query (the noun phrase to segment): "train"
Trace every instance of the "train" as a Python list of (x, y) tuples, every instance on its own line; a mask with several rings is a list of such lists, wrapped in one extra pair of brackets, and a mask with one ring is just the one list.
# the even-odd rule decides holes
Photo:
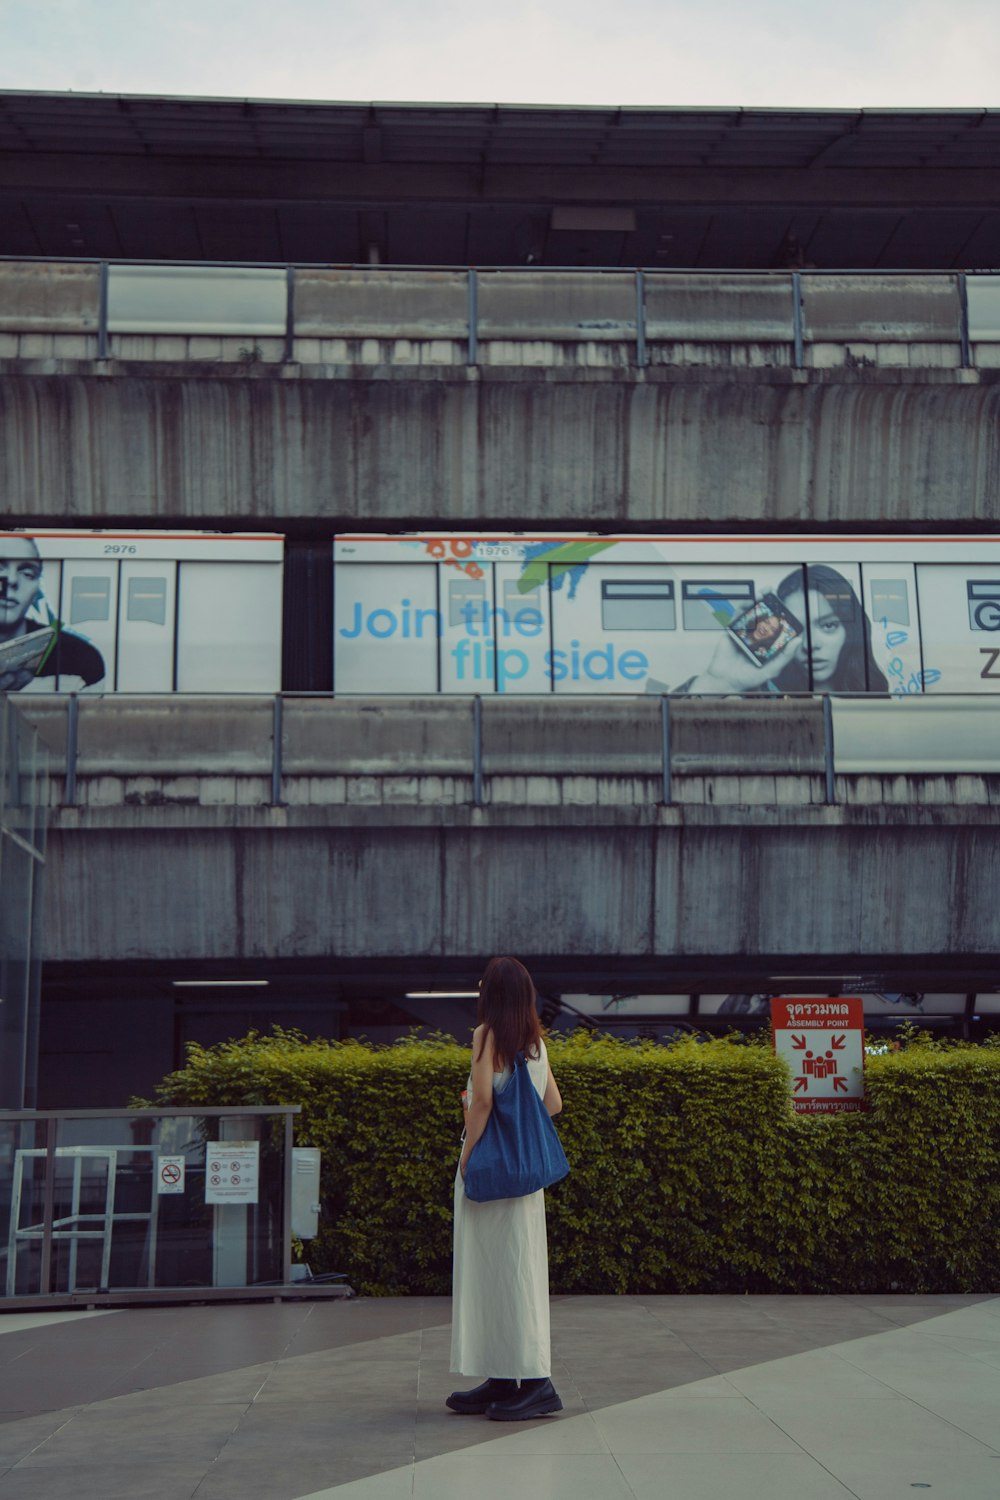
[(1000, 692), (1000, 537), (988, 535), (730, 535), (475, 532), (345, 533), (307, 540), (274, 532), (31, 529), (0, 532), (0, 692), (271, 693), (290, 691), (355, 695), (828, 693), (841, 695), (990, 694)]

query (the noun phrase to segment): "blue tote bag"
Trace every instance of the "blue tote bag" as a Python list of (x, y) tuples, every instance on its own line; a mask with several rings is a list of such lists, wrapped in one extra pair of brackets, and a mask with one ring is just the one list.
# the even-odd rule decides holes
[(523, 1051), (516, 1055), (511, 1076), (502, 1090), (494, 1092), (493, 1106), (485, 1130), (470, 1154), (464, 1180), (465, 1195), (471, 1200), (481, 1202), (525, 1196), (552, 1185), (569, 1174), (569, 1164), (551, 1119), (531, 1080)]

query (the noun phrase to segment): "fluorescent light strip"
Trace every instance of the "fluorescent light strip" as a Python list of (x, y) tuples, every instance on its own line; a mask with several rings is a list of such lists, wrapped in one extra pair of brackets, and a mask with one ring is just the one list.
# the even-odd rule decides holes
[(172, 980), (173, 987), (193, 987), (197, 988), (218, 987), (269, 987), (269, 981), (264, 979), (191, 979), (189, 980)]
[(420, 991), (406, 992), (405, 998), (409, 999), (450, 998), (478, 998), (479, 991), (438, 991), (430, 990), (428, 991)]

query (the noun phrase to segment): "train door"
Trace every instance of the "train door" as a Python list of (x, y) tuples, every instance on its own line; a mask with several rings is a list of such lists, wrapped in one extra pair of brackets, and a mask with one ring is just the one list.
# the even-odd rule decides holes
[(282, 568), (273, 562), (185, 561), (179, 565), (177, 591), (177, 690), (183, 692), (251, 692), (274, 693), (280, 691)]
[(933, 680), (927, 683), (927, 691), (989, 693), (1000, 693), (1000, 565), (931, 564), (917, 566), (924, 665), (935, 672)]
[[(100, 653), (104, 661), (105, 675), (98, 687), (109, 690), (116, 686), (119, 563), (115, 560), (67, 558), (63, 564), (60, 615), (65, 629), (88, 640)], [(58, 680), (58, 691), (72, 691), (80, 685), (63, 673)]]
[(440, 687), (442, 692), (466, 694), (491, 694), (495, 691), (496, 643), (494, 636), (495, 608), (492, 566), (457, 562), (439, 565), (442, 610)]
[(352, 563), (336, 565), (334, 589), (334, 691), (340, 693), (382, 693), (423, 694), (439, 691), (438, 649), (441, 620), (437, 596), (437, 567), (422, 562), (394, 564)]
[[(898, 696), (922, 691), (925, 683), (920, 640), (915, 571), (914, 564), (866, 563), (862, 567), (864, 595), (870, 634), (871, 656), (877, 670), (885, 677), (889, 693)], [(869, 691), (883, 691), (876, 675), (869, 665)], [(935, 669), (929, 667), (927, 675), (928, 685), (935, 680)]]
[(116, 687), (121, 691), (146, 692), (166, 692), (174, 689), (174, 671), (177, 562), (150, 560), (123, 560), (120, 565), (118, 649)]

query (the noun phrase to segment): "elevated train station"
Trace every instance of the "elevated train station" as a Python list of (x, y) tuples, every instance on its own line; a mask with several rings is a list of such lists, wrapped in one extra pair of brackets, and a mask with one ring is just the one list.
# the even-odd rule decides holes
[[(536, 972), (547, 1020), (657, 1035), (759, 1025), (769, 994), (863, 994), (873, 1029), (909, 1018), (951, 1034), (978, 1036), (998, 1025), (997, 803), (1000, 454), (1000, 215), (993, 192), (1000, 115), (987, 111), (728, 111), (333, 104), (0, 93), (0, 482), (6, 551), (35, 589), (23, 618), (58, 644), (27, 681), (6, 680), (10, 704), (48, 746), (50, 781), (37, 1076), (25, 1104), (117, 1106), (182, 1061), (183, 1047), (279, 1022), (317, 1034), (391, 1038), (416, 1023), (467, 1034), (482, 958), (513, 950)], [(781, 623), (790, 672), (762, 639)]]

